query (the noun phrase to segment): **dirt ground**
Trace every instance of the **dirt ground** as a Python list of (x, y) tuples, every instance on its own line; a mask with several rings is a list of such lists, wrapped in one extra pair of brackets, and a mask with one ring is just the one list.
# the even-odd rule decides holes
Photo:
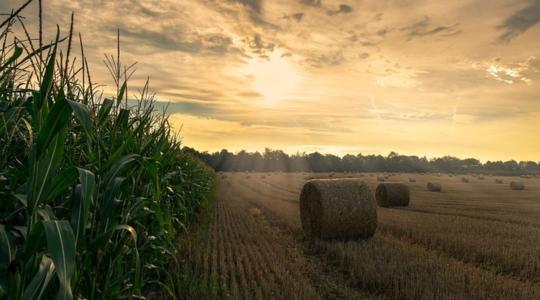
[[(217, 176), (219, 201), (197, 241), (189, 245), (189, 269), (198, 287), (191, 286), (187, 298), (242, 299), (528, 299), (540, 299), (540, 179), (485, 176), (481, 177), (439, 174), (386, 174), (346, 173), (326, 174), (290, 173), (224, 173)], [(378, 208), (378, 228), (374, 238), (365, 241), (345, 242), (308, 241), (304, 238), (299, 217), (299, 194), (304, 182), (312, 178), (351, 177), (366, 181), (374, 191), (377, 183), (377, 176), (386, 176), (386, 181), (407, 183), (411, 190), (411, 202), (408, 208)], [(442, 183), (442, 193), (428, 192), (426, 186), (428, 181)], [(516, 191), (509, 189), (510, 180), (525, 182), (526, 190)], [(496, 183), (494, 179), (503, 179), (503, 184)], [(462, 182), (463, 177), (469, 178), (469, 182)], [(417, 182), (408, 182), (413, 177)]]

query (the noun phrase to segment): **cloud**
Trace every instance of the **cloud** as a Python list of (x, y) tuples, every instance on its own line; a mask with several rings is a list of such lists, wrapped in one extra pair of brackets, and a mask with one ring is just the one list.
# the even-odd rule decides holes
[(178, 51), (202, 55), (213, 55), (226, 54), (230, 52), (240, 52), (240, 50), (234, 46), (231, 38), (224, 35), (215, 33), (211, 34), (200, 34), (196, 32), (192, 32), (184, 33), (182, 29), (171, 27), (167, 28), (147, 29), (143, 27), (136, 27), (134, 28), (125, 28), (121, 30), (121, 35), (130, 38), (133, 45), (144, 43), (149, 46), (163, 50), (174, 51)]
[(528, 6), (516, 12), (509, 17), (500, 25), (497, 28), (505, 31), (499, 36), (498, 41), (500, 42), (507, 43), (518, 36), (522, 34), (532, 27), (540, 22), (540, 0), (530, 0)]
[(345, 60), (345, 59), (342, 52), (340, 51), (336, 51), (334, 52), (327, 53), (321, 54), (317, 54), (313, 55), (308, 58), (307, 57), (307, 61), (311, 66), (319, 68), (331, 66), (336, 66), (342, 64)]
[(317, 7), (320, 7), (321, 5), (321, 0), (300, 0), (300, 4), (301, 3), (305, 5)]
[(267, 52), (273, 52), (276, 46), (272, 43), (267, 43), (263, 41), (261, 35), (259, 34), (255, 34), (252, 40), (249, 41), (249, 46), (250, 48), (253, 52), (261, 57), (268, 57)]
[(528, 59), (522, 62), (513, 63), (507, 64), (501, 63), (500, 60), (490, 63), (485, 66), (487, 72), (489, 76), (498, 81), (503, 82), (507, 84), (514, 84), (520, 82), (531, 84), (533, 80), (529, 76), (538, 71), (534, 66), (537, 61), (535, 57), (529, 57)]
[(262, 9), (262, 1), (260, 0), (229, 0), (227, 1), (232, 2), (239, 3), (258, 13), (261, 13)]
[(333, 15), (351, 13), (353, 11), (353, 7), (350, 6), (346, 4), (340, 4), (337, 10), (330, 10), (326, 13), (331, 16)]
[(301, 22), (303, 18), (306, 15), (303, 13), (293, 13), (295, 14), (285, 16), (286, 19), (292, 19), (298, 22)]
[(442, 26), (434, 26), (430, 18), (426, 16), (423, 19), (412, 24), (401, 28), (401, 32), (405, 32), (408, 41), (418, 38), (428, 36), (434, 36), (434, 35), (446, 37), (455, 35), (460, 33), (461, 31), (457, 28), (459, 24), (457, 23), (452, 25)]

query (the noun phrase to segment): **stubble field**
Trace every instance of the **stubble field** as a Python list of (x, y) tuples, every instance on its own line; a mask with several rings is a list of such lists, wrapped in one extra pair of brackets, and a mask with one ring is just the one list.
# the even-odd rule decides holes
[[(205, 222), (193, 230), (184, 249), (182, 266), (187, 275), (182, 290), (187, 291), (182, 297), (194, 299), (453, 299), (540, 299), (540, 179), (487, 176), (483, 178), (468, 176), (401, 174), (389, 176), (385, 181), (406, 183), (411, 188), (411, 202), (408, 208), (378, 208), (378, 227), (375, 236), (370, 240), (349, 242), (310, 241), (305, 239), (301, 228), (298, 197), (304, 182), (312, 178), (351, 177), (363, 179), (375, 190), (378, 174), (359, 173), (355, 174), (261, 173), (223, 173), (218, 176), (218, 203), (208, 211)], [(428, 192), (425, 185), (429, 181), (441, 182), (442, 193)], [(510, 189), (509, 184), (512, 180), (525, 182), (526, 190), (516, 191)], [(496, 183), (494, 179), (503, 179), (503, 184)], [(462, 177), (469, 178), (469, 183), (462, 182)], [(408, 182), (413, 177), (417, 182)]]

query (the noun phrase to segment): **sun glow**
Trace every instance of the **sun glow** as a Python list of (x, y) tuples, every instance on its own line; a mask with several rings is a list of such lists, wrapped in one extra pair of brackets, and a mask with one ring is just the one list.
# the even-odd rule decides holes
[(252, 78), (253, 89), (262, 96), (266, 103), (274, 103), (286, 100), (293, 94), (299, 85), (300, 77), (297, 68), (285, 57), (275, 51), (267, 58), (253, 58), (245, 65), (245, 74)]

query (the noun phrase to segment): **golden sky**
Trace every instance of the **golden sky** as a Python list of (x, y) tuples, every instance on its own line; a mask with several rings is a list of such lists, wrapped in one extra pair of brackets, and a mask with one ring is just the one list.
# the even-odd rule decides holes
[[(46, 25), (53, 26), (57, 23), (68, 29), (69, 10), (76, 14), (76, 30), (82, 32), (96, 81), (110, 85), (103, 61), (103, 53), (114, 53), (116, 28), (120, 27), (124, 62), (138, 62), (138, 69), (131, 87), (141, 86), (147, 75), (160, 100), (173, 102), (169, 109), (173, 126), (180, 128), (184, 143), (200, 150), (261, 150), (267, 147), (293, 152), (387, 154), (392, 151), (429, 157), (447, 155), (493, 160), (497, 159), (540, 160), (540, 0), (466, 0), (444, 1), (422, 0), (167, 0), (78, 0), (44, 0)], [(6, 11), (23, 1), (7, 0), (0, 3), (0, 11)]]

